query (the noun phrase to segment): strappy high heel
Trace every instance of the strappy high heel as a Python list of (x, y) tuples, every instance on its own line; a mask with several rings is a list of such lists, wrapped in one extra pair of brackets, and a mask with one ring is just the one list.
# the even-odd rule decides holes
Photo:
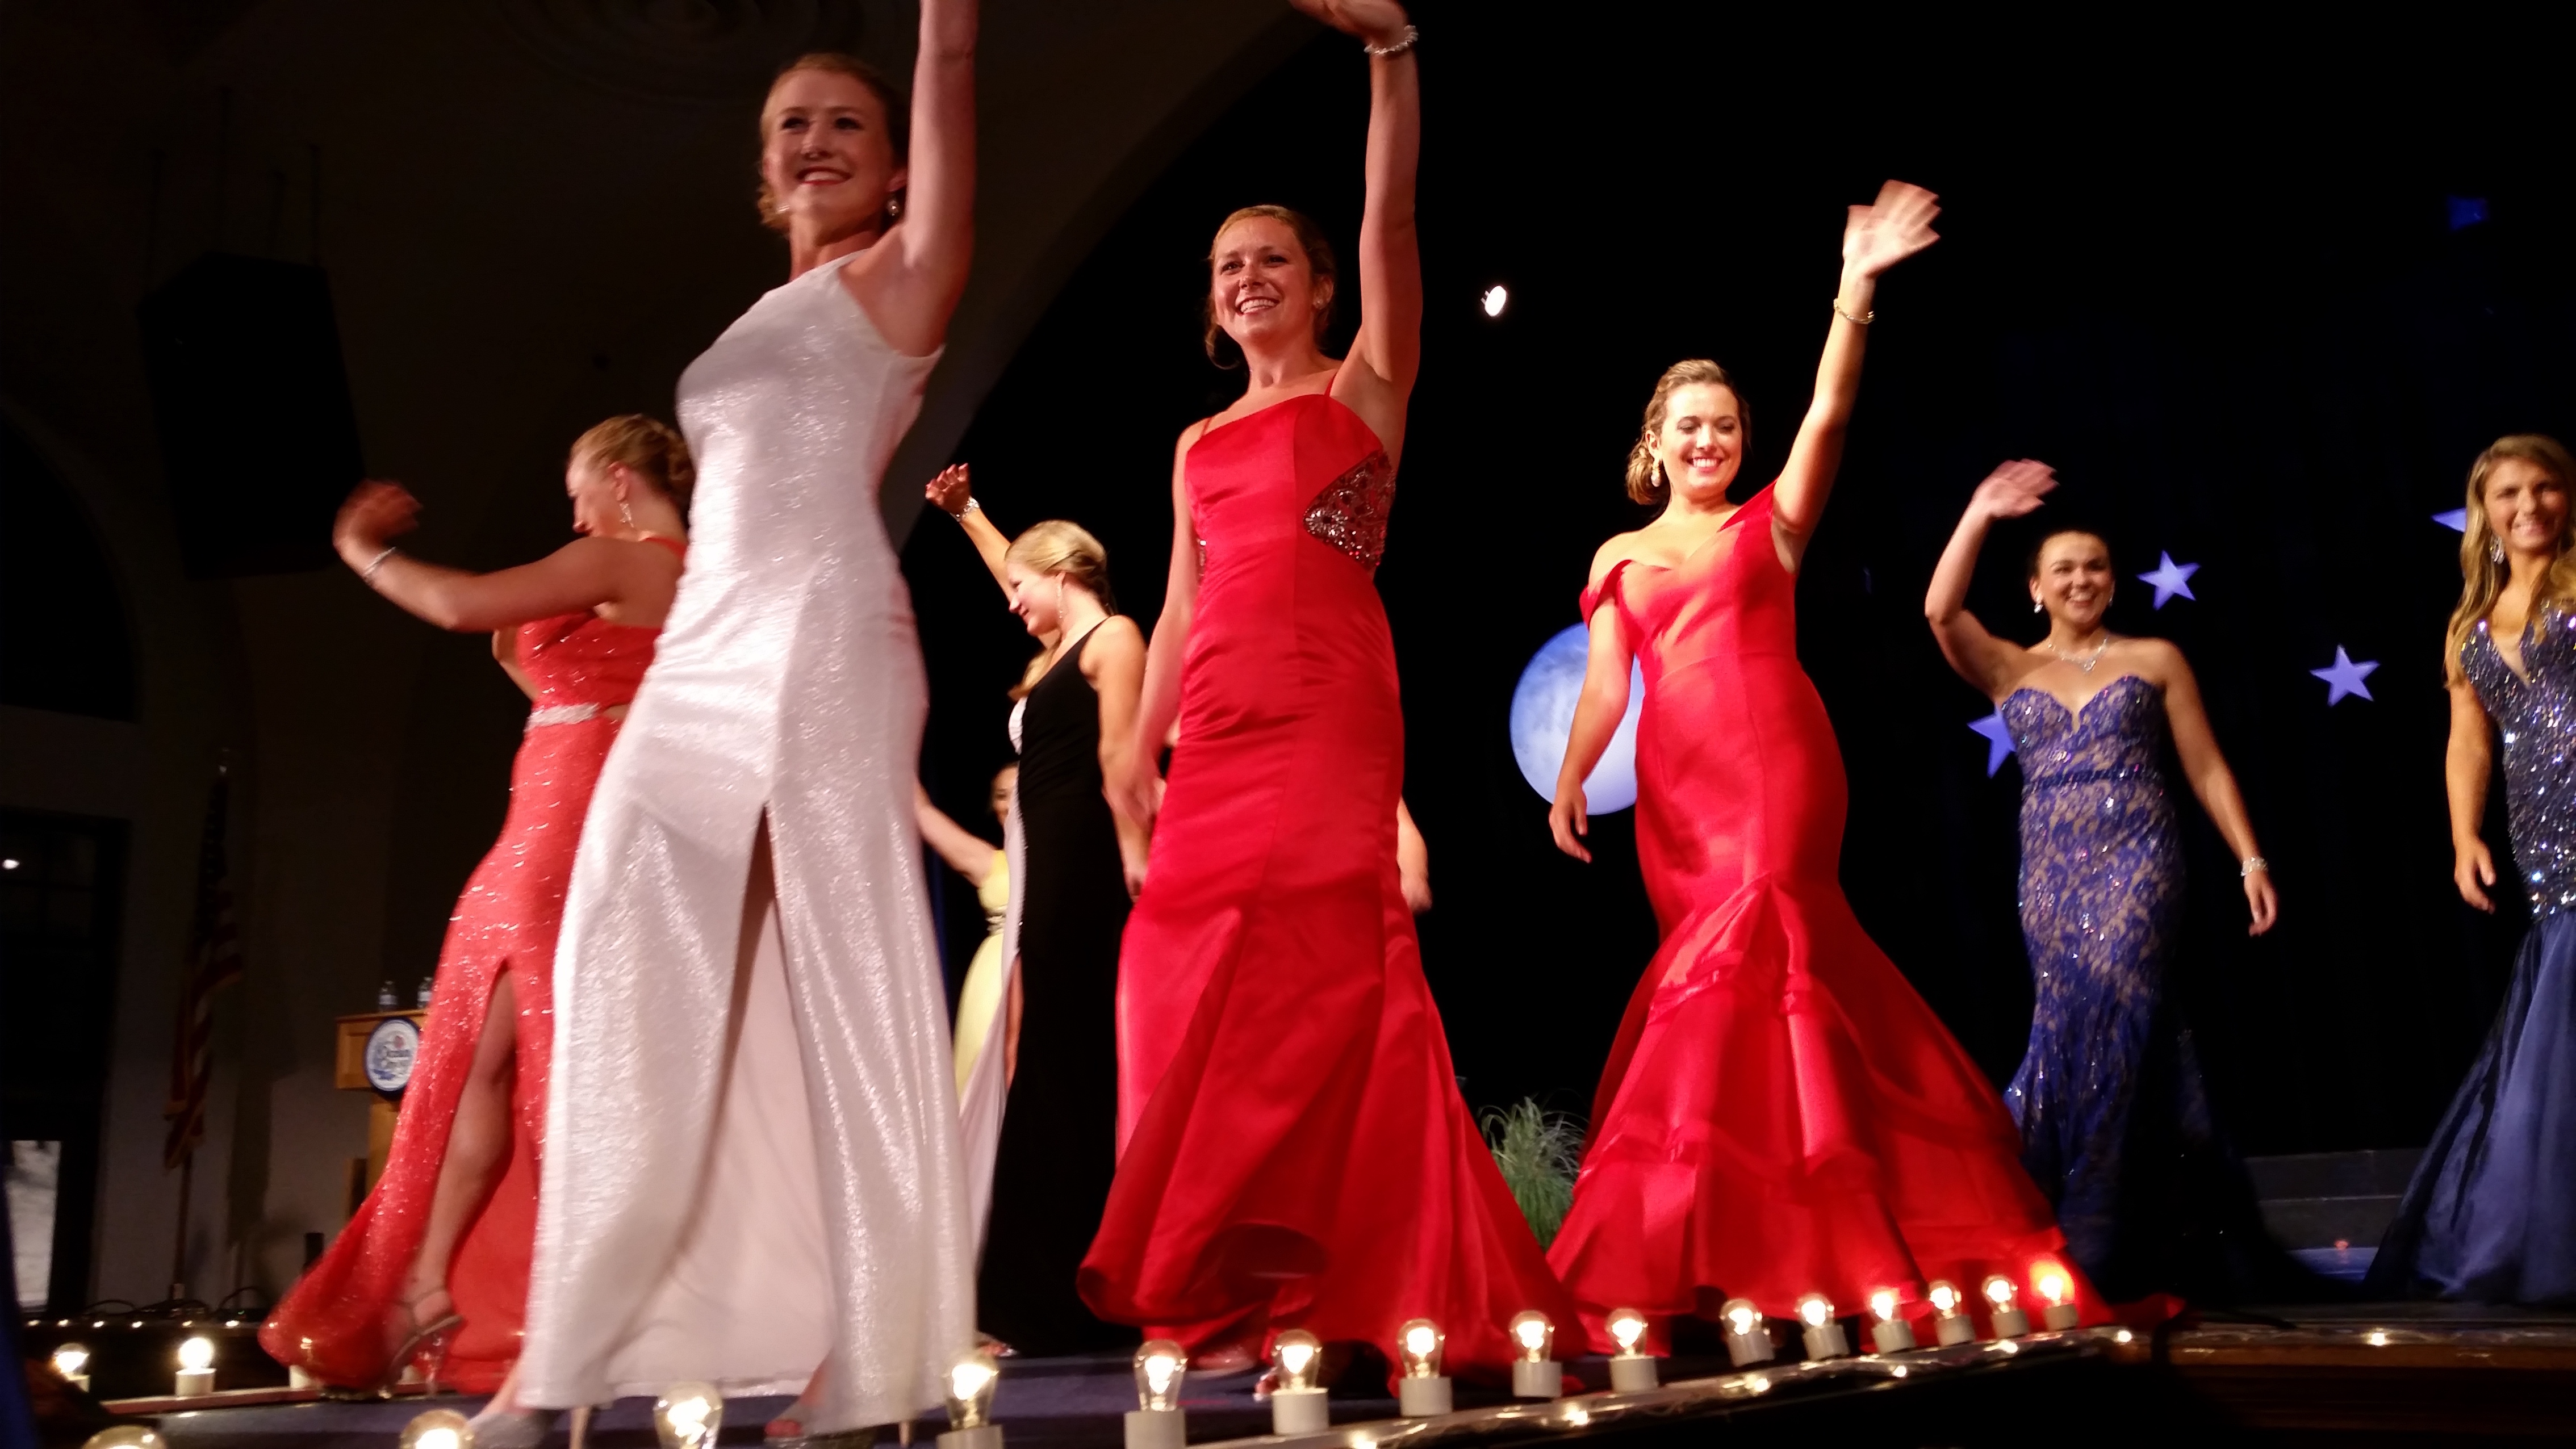
[(452, 1295), (450, 1311), (426, 1325), (419, 1321), (415, 1306), (427, 1298), (448, 1291), (441, 1287), (420, 1294), (402, 1304), (404, 1312), (412, 1321), (413, 1329), (390, 1356), (377, 1389), (379, 1396), (389, 1398), (425, 1350), (431, 1354), (431, 1364), (426, 1377), (428, 1390), (435, 1393), (455, 1332), (464, 1325), (464, 1318), (454, 1310)]
[(497, 1396), (495, 1400), (468, 1422), (476, 1449), (538, 1449), (550, 1435), (559, 1417), (555, 1410), (503, 1409)]

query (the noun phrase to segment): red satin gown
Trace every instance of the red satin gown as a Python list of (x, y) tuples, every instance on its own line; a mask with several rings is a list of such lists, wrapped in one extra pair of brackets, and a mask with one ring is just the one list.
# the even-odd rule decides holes
[(1423, 1315), (1443, 1326), (1451, 1369), (1494, 1371), (1509, 1360), (1504, 1329), (1515, 1312), (1537, 1307), (1570, 1330), (1574, 1311), (1499, 1175), (1460, 1094), (1398, 881), (1394, 816), (1402, 780), (1403, 727), (1389, 626), (1373, 582), (1393, 490), (1392, 470), (1372, 429), (1340, 401), (1302, 395), (1206, 432), (1186, 457), (1186, 483), (1204, 560), (1183, 674), (1180, 730), (1143, 893), (1125, 927), (1118, 992), (1121, 1156), (1100, 1229), (1079, 1276), (1082, 1295), (1100, 1316), (1174, 1335), (1194, 1351), (1222, 1344), (1262, 1349), (1270, 1332), (1293, 1327), (1389, 1350), (1403, 1321)]
[(576, 847), (596, 780), (620, 726), (600, 711), (631, 701), (653, 653), (658, 630), (618, 625), (584, 612), (524, 623), (517, 633), (517, 662), (539, 689), (513, 770), (509, 811), (499, 839), (468, 880), (437, 963), (431, 1006), (383, 1176), (329, 1250), (296, 1284), (260, 1331), (261, 1344), (279, 1363), (305, 1368), (325, 1384), (361, 1387), (379, 1382), (408, 1327), (400, 1299), (418, 1253), (459, 1100), (499, 977), (508, 972), (515, 994), (514, 1140), (506, 1169), (454, 1249), (447, 1285), (464, 1322), (450, 1346), (441, 1378), (471, 1392), (495, 1391), (519, 1353), (528, 1289), (553, 1029), (551, 966)]
[(1928, 1280), (1946, 1279), (1971, 1296), (1989, 1272), (2013, 1276), (2034, 1325), (2041, 1319), (2029, 1269), (2044, 1256), (2067, 1266), (2089, 1322), (2104, 1318), (2100, 1302), (2070, 1263), (2048, 1205), (2019, 1163), (2020, 1137), (1994, 1088), (1854, 917), (1837, 881), (1847, 786), (1830, 720), (1795, 655), (1794, 578), (1778, 558), (1767, 486), (1676, 568), (1624, 560), (1581, 599), (1584, 616), (1615, 606), (1642, 665), (1645, 689), (1637, 737), (1637, 853), (1664, 939), (1632, 998), (1595, 1099), (1590, 1142), (1551, 1261), (1583, 1306), (1601, 1350), (1600, 1316), (1614, 1307), (1714, 1318), (1724, 1299), (1745, 1296), (1771, 1317), (1790, 1317), (1801, 1295), (1821, 1291), (1845, 1314), (1865, 1313), (1872, 1292), (1894, 1288), (1919, 1317)]

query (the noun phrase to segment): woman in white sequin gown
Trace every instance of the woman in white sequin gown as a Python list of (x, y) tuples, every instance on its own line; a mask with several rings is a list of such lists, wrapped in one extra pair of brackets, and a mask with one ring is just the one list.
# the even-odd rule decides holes
[(943, 1370), (973, 1343), (972, 1253), (944, 1012), (912, 802), (925, 688), (908, 596), (878, 512), (881, 473), (915, 415), (966, 274), (971, 238), (974, 0), (924, 0), (909, 131), (886, 83), (849, 57), (807, 56), (779, 76), (763, 112), (763, 209), (791, 243), (791, 281), (764, 296), (683, 374), (678, 411), (701, 465), (691, 569), (589, 814), (559, 948), (556, 1073), (519, 1405), (566, 1408), (699, 1378), (732, 1395), (814, 1388), (795, 1416), (813, 1433), (904, 1419), (939, 1399)]

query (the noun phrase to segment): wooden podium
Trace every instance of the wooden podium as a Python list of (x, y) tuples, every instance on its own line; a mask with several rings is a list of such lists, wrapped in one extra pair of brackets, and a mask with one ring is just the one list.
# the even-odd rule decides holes
[(409, 1010), (374, 1012), (338, 1017), (335, 1059), (335, 1085), (338, 1089), (367, 1092), (374, 1098), (370, 1105), (367, 1155), (362, 1159), (350, 1160), (346, 1209), (352, 1215), (384, 1172), (399, 1111), (399, 1101), (386, 1099), (370, 1082), (364, 1063), (368, 1041), (380, 1023), (391, 1018), (406, 1018), (417, 1028), (425, 1024), (426, 1008)]

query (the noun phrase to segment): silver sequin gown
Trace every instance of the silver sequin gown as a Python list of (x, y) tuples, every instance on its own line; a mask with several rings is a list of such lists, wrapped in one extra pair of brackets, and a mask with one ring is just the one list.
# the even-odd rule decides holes
[[(763, 296), (681, 378), (679, 416), (700, 468), (690, 559), (659, 650), (606, 767), (585, 827), (559, 947), (555, 1063), (521, 1394), (529, 1405), (564, 1407), (703, 1378), (733, 1394), (794, 1391), (823, 1366), (826, 1388), (806, 1427), (817, 1432), (905, 1418), (939, 1400), (943, 1369), (973, 1342), (972, 1253), (944, 1007), (912, 802), (926, 693), (909, 599), (878, 512), (879, 482), (937, 359), (898, 355), (826, 265)], [(765, 811), (777, 891), (752, 977), (737, 987), (734, 966), (749, 864)]]

